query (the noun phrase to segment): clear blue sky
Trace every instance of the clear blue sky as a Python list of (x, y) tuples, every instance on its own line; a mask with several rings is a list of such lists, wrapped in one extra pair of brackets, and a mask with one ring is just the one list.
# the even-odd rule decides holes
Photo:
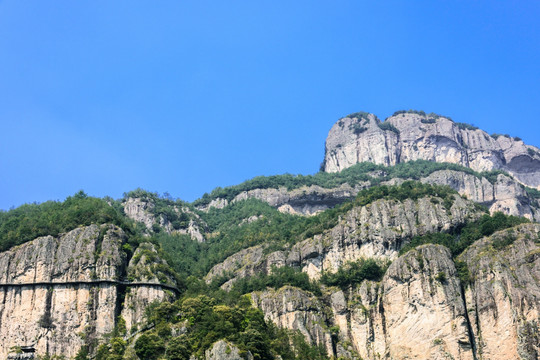
[(324, 142), (329, 129), (338, 118), (354, 111), (371, 111), (383, 119), (398, 109), (418, 109), (450, 116), (456, 121), (472, 123), (488, 131), (521, 136), (528, 144), (540, 145), (539, 103), (540, 91), (540, 1), (214, 1), (0, 1), (0, 210), (32, 201), (61, 200), (81, 189), (94, 196), (122, 197), (122, 193), (140, 187), (192, 201), (217, 186), (232, 185), (258, 175), (317, 172), (324, 153)]

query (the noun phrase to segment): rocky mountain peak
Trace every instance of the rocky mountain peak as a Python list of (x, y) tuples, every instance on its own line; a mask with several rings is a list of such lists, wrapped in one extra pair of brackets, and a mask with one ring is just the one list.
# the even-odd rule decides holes
[(387, 166), (419, 159), (440, 162), (455, 163), (479, 171), (502, 170), (510, 174), (523, 184), (535, 188), (540, 188), (540, 148), (526, 144), (519, 138), (513, 138), (507, 135), (490, 135), (484, 131), (468, 124), (455, 122), (449, 118), (435, 114), (427, 114), (421, 111), (398, 111), (382, 123), (375, 115), (362, 112), (349, 115), (337, 121), (331, 129), (327, 137), (323, 169), (327, 172), (338, 172), (359, 162), (370, 162)]

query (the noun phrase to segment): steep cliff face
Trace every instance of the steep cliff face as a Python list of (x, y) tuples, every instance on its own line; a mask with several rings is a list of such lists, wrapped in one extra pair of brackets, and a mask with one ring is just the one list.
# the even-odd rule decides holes
[[(126, 236), (121, 229), (112, 225), (92, 225), (73, 230), (56, 238), (50, 236), (38, 238), (0, 254), (0, 267), (3, 271), (0, 277), (0, 332), (2, 340), (0, 344), (0, 358), (5, 358), (11, 346), (34, 345), (38, 354), (62, 355), (68, 358), (73, 357), (83, 345), (94, 345), (101, 336), (112, 331), (121, 312), (125, 285), (120, 284), (127, 272), (127, 256), (122, 250), (122, 245), (126, 240)], [(158, 289), (157, 293), (146, 295), (147, 301), (163, 298), (164, 290)], [(143, 309), (137, 309), (135, 304), (133, 308), (141, 314)], [(136, 291), (143, 290), (143, 285)]]
[[(143, 243), (137, 248), (129, 262), (127, 269), (127, 281), (134, 282), (160, 284), (165, 284), (171, 286), (176, 286), (176, 281), (172, 275), (172, 271), (164, 260), (160, 259), (154, 245), (149, 243)], [(124, 300), (124, 304), (121, 311), (121, 315), (126, 323), (126, 327), (131, 333), (135, 331), (144, 318), (144, 311), (153, 301), (171, 301), (174, 297), (172, 293), (158, 286), (138, 286), (127, 289)]]
[(264, 313), (266, 318), (274, 322), (277, 326), (293, 330), (298, 330), (305, 337), (307, 342), (319, 344), (324, 346), (328, 354), (332, 354), (333, 350), (331, 334), (328, 330), (327, 321), (328, 319), (325, 314), (325, 306), (321, 301), (311, 294), (302, 290), (292, 287), (284, 287), (278, 290), (270, 290), (251, 294), (253, 304), (261, 309)]
[(394, 259), (402, 245), (413, 236), (447, 230), (454, 226), (479, 217), (481, 213), (472, 202), (456, 196), (447, 209), (442, 199), (434, 197), (425, 197), (416, 201), (410, 200), (399, 201), (381, 199), (365, 206), (353, 208), (343, 216), (337, 226), (313, 237), (300, 242), (288, 249), (265, 254), (264, 245), (254, 247), (240, 251), (213, 267), (205, 278), (208, 283), (220, 276), (227, 276), (231, 278), (222, 288), (229, 289), (236, 279), (260, 273), (269, 273), (272, 266), (287, 266), (299, 267), (313, 279), (318, 279), (322, 271), (334, 272), (347, 262), (369, 257), (381, 259)]
[(540, 353), (540, 224), (530, 224), (498, 233), (489, 238), (477, 242), (460, 256), (460, 260), (465, 261), (470, 271), (471, 283), (466, 292), (468, 310), (478, 349), (479, 359), (539, 359)]
[(407, 113), (403, 113), (392, 116), (382, 123), (373, 114), (354, 114), (339, 120), (331, 129), (326, 141), (326, 150), (323, 169), (328, 172), (337, 172), (360, 162), (371, 162), (387, 166), (418, 159), (459, 164), (477, 171), (500, 169), (509, 173), (523, 184), (536, 188), (540, 188), (540, 150), (534, 146), (526, 145), (520, 140), (504, 136), (492, 137), (482, 130), (456, 123), (444, 117)]
[(502, 212), (508, 215), (521, 216), (525, 217), (531, 220), (540, 221), (540, 212), (538, 200), (530, 197), (520, 184), (510, 177), (502, 174), (498, 175), (495, 182), (491, 182), (483, 177), (481, 178), (474, 175), (459, 171), (449, 170), (437, 171), (419, 181), (426, 183), (451, 186), (450, 187), (469, 199), (487, 206), (491, 213), (498, 212)]
[(537, 359), (540, 354), (540, 225), (526, 224), (512, 229), (499, 232), (474, 244), (456, 259), (464, 264), (459, 273), (448, 249), (439, 245), (424, 245), (408, 252), (393, 262), (380, 283), (366, 281), (345, 291), (334, 288), (325, 288), (322, 297), (316, 297), (309, 292), (289, 287), (252, 294), (253, 303), (262, 310), (267, 318), (282, 327), (301, 331), (308, 341), (325, 346), (330, 354), (352, 359), (357, 354), (365, 359)]

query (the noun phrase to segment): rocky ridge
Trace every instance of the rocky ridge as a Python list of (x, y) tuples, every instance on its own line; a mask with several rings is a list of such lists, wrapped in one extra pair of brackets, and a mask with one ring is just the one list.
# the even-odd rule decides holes
[(400, 112), (381, 122), (374, 114), (356, 113), (339, 120), (331, 129), (327, 137), (324, 163), (324, 171), (337, 172), (360, 162), (370, 162), (387, 166), (419, 159), (458, 164), (476, 171), (487, 171), (496, 169), (506, 171), (521, 183), (534, 188), (540, 188), (540, 148), (524, 144), (522, 140), (505, 136), (492, 136), (481, 130), (469, 125), (457, 123), (448, 118), (433, 114), (426, 115), (420, 112)]
[[(500, 173), (494, 181), (484, 177), (457, 170), (447, 170), (438, 170), (418, 180), (424, 183), (446, 185), (456, 190), (459, 194), (488, 207), (491, 213), (499, 211), (508, 215), (521, 216), (540, 222), (540, 199), (530, 196), (520, 183), (511, 177)], [(318, 186), (306, 186), (290, 191), (283, 187), (278, 188), (256, 189), (241, 192), (230, 201), (223, 198), (215, 198), (207, 205), (200, 208), (201, 211), (207, 211), (211, 208), (222, 209), (230, 204), (251, 198), (255, 198), (265, 202), (282, 212), (300, 215), (312, 215), (336, 206), (353, 198), (362, 190), (372, 186), (368, 180), (353, 187), (346, 183), (338, 187), (329, 189)], [(410, 179), (395, 178), (391, 180), (385, 180), (381, 184), (397, 184)], [(374, 180), (385, 176), (384, 171), (377, 173), (370, 173)]]
[(371, 257), (383, 260), (396, 258), (400, 248), (407, 240), (417, 235), (448, 230), (453, 227), (479, 217), (481, 213), (472, 202), (455, 195), (450, 208), (445, 208), (443, 200), (435, 197), (426, 197), (414, 201), (408, 199), (402, 202), (382, 199), (361, 207), (355, 207), (344, 215), (335, 227), (313, 237), (300, 242), (288, 249), (265, 254), (265, 245), (260, 245), (238, 252), (212, 268), (205, 278), (209, 284), (213, 279), (228, 273), (231, 279), (222, 286), (228, 290), (237, 279), (260, 273), (269, 273), (272, 267), (288, 266), (299, 267), (313, 279), (318, 279), (322, 271), (334, 272), (346, 262)]

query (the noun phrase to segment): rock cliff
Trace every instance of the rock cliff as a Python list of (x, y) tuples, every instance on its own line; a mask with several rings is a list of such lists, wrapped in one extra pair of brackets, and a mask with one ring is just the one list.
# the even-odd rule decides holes
[(272, 266), (287, 266), (299, 267), (313, 279), (318, 279), (322, 271), (334, 272), (346, 262), (368, 257), (378, 258), (383, 260), (396, 258), (400, 247), (414, 236), (434, 232), (444, 231), (478, 217), (482, 213), (470, 202), (455, 195), (454, 200), (449, 208), (445, 208), (443, 199), (433, 197), (426, 197), (414, 201), (409, 199), (402, 201), (380, 199), (365, 206), (355, 207), (342, 217), (337, 226), (311, 238), (304, 240), (285, 250), (272, 252), (266, 255), (264, 250), (265, 246), (261, 245), (240, 251), (213, 267), (205, 278), (208, 283), (220, 276), (228, 276), (232, 279), (224, 284), (225, 289), (230, 288), (236, 279), (260, 273), (269, 273)]
[[(156, 214), (155, 203), (152, 198), (140, 197), (128, 197), (122, 204), (125, 213), (127, 217), (143, 224), (147, 231), (152, 231), (155, 225), (169, 234), (173, 233), (186, 234), (196, 241), (204, 242), (205, 238), (201, 232), (201, 226), (204, 230), (205, 225), (199, 216), (188, 208), (168, 204), (169, 216), (161, 213)], [(182, 216), (186, 219), (182, 222), (173, 221), (172, 217), (176, 218)]]
[[(0, 333), (2, 337), (0, 344), (0, 358), (5, 358), (12, 346), (34, 346), (38, 355), (62, 355), (68, 358), (74, 357), (83, 344), (93, 348), (101, 336), (112, 331), (117, 321), (117, 317), (125, 310), (122, 303), (125, 296), (126, 288), (132, 288), (124, 282), (128, 270), (127, 257), (122, 247), (127, 237), (121, 229), (112, 225), (93, 225), (73, 230), (56, 238), (49, 236), (38, 238), (0, 254), (0, 268), (4, 270), (0, 275)], [(143, 309), (139, 305), (166, 298), (168, 294), (157, 283), (156, 286), (144, 285), (134, 287), (137, 301), (130, 304), (132, 315), (130, 319), (136, 322), (142, 320)]]
[(253, 303), (262, 310), (267, 318), (282, 327), (301, 331), (307, 340), (325, 346), (329, 354), (346, 358), (386, 359), (537, 359), (540, 355), (539, 339), (540, 313), (540, 224), (528, 224), (499, 232), (474, 244), (456, 260), (462, 263), (459, 272), (448, 249), (439, 245), (424, 245), (408, 252), (393, 262), (380, 283), (366, 281), (345, 291), (335, 288), (325, 288), (323, 296), (318, 298), (308, 292), (290, 287), (274, 290), (270, 289), (252, 294)]
[(360, 162), (371, 162), (388, 166), (419, 159), (458, 164), (479, 171), (498, 169), (506, 171), (523, 184), (535, 188), (540, 188), (540, 150), (533, 146), (524, 144), (520, 139), (507, 136), (492, 136), (481, 130), (469, 125), (456, 123), (445, 117), (432, 114), (428, 115), (416, 112), (400, 112), (382, 122), (372, 114), (362, 113), (352, 114), (339, 120), (331, 129), (327, 137), (324, 164), (324, 170), (328, 172), (337, 172)]

